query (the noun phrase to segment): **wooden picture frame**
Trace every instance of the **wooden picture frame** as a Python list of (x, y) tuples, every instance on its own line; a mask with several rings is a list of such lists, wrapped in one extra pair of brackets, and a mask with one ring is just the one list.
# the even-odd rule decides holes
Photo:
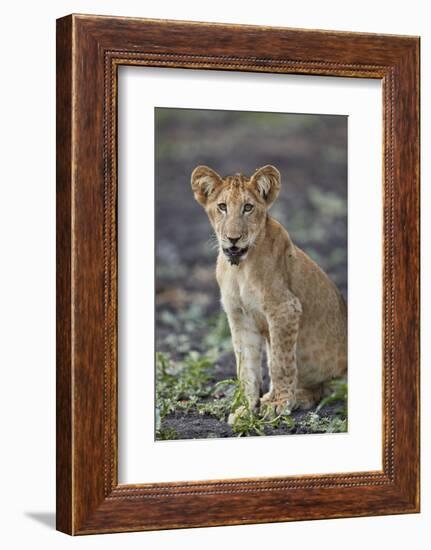
[[(419, 512), (419, 38), (415, 37), (218, 24), (72, 15), (57, 20), (57, 529), (69, 534), (81, 534), (253, 523)], [(381, 471), (200, 482), (119, 485), (117, 473), (117, 240), (116, 225), (117, 171), (117, 69), (119, 65), (225, 70), (381, 79), (383, 86), (383, 168), (384, 235), (383, 270), (383, 467)]]

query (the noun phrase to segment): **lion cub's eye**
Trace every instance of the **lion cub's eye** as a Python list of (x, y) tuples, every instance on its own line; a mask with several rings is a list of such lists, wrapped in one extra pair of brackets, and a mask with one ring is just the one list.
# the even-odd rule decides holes
[(245, 212), (249, 212), (253, 210), (254, 207), (255, 206), (249, 203), (248, 203), (244, 205), (243, 210)]
[(220, 211), (225, 212), (227, 211), (227, 207), (226, 203), (220, 203), (217, 205)]

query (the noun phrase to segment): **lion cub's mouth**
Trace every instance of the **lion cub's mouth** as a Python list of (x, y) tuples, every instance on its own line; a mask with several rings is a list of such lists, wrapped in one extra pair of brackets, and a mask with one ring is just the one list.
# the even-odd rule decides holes
[(231, 265), (238, 265), (242, 257), (246, 254), (248, 250), (248, 246), (244, 248), (242, 248), (235, 246), (234, 246), (227, 248), (223, 248), (223, 251)]

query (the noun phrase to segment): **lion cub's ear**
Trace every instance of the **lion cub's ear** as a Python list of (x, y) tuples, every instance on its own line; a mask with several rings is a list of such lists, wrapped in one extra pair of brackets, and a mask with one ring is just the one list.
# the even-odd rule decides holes
[(196, 167), (193, 171), (191, 177), (191, 185), (195, 198), (200, 204), (205, 205), (210, 195), (222, 182), (221, 176), (207, 166), (202, 165)]
[(277, 197), (279, 192), (281, 183), (280, 184), (281, 177), (279, 172), (273, 165), (266, 165), (266, 166), (259, 168), (252, 176), (250, 180), (250, 185), (255, 188), (267, 204), (268, 208), (270, 207)]

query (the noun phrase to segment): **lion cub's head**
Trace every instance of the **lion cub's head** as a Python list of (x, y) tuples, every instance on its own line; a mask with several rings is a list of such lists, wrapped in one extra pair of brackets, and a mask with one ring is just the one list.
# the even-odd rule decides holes
[(223, 178), (208, 166), (199, 166), (194, 169), (191, 178), (192, 189), (196, 199), (205, 209), (216, 234), (220, 247), (232, 265), (237, 265), (246, 258), (249, 248), (254, 245), (266, 221), (267, 211), (277, 197), (280, 187), (280, 173), (275, 167), (268, 165), (259, 169), (249, 178), (239, 174)]

